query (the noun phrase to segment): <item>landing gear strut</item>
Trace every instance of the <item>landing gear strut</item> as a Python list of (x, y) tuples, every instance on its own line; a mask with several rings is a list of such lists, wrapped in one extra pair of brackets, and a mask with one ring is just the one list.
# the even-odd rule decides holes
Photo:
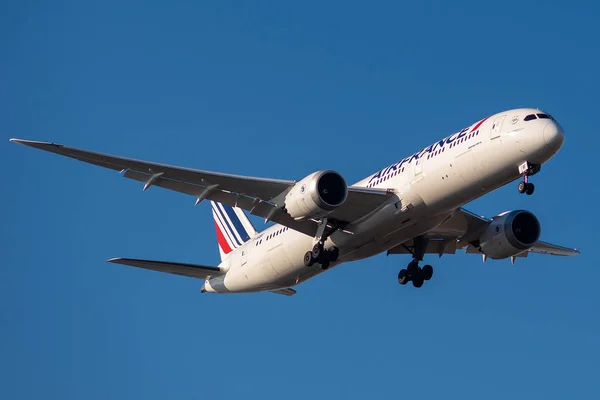
[(528, 195), (532, 195), (534, 191), (535, 187), (533, 183), (529, 182), (528, 177), (534, 175), (540, 171), (541, 167), (540, 165), (530, 164), (527, 162), (525, 162), (519, 166), (519, 172), (523, 177), (523, 181), (519, 182), (518, 187), (518, 191), (522, 194), (524, 193)]
[(316, 237), (317, 241), (311, 250), (306, 252), (304, 258), (304, 262), (305, 266), (309, 267), (316, 263), (320, 263), (323, 270), (327, 269), (331, 262), (337, 261), (339, 256), (339, 249), (334, 246), (325, 249), (324, 244), (329, 236), (338, 229), (335, 223), (330, 227), (327, 224), (327, 218), (325, 218), (320, 222)]
[(405, 285), (410, 281), (412, 281), (414, 287), (419, 288), (423, 285), (424, 281), (427, 281), (431, 279), (433, 274), (433, 268), (430, 264), (423, 267), (419, 267), (419, 261), (422, 261), (428, 243), (428, 239), (421, 236), (416, 238), (413, 240), (414, 244), (412, 248), (407, 248), (413, 255), (413, 260), (408, 265), (406, 269), (401, 269), (398, 275), (398, 282), (403, 285)]

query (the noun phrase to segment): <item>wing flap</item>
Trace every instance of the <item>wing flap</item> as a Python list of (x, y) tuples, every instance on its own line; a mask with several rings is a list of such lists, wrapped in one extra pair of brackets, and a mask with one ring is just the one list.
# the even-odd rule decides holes
[(201, 279), (205, 279), (216, 276), (224, 275), (224, 272), (217, 267), (183, 263), (135, 259), (125, 258), (114, 258), (106, 261), (111, 263), (120, 264), (145, 269), (173, 274)]

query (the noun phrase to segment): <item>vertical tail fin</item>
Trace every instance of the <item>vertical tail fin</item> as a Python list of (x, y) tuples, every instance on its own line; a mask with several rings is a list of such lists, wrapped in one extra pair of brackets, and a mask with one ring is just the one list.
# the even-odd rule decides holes
[(241, 246), (257, 234), (252, 224), (242, 209), (211, 201), (212, 211), (220, 254), (222, 260), (235, 249)]

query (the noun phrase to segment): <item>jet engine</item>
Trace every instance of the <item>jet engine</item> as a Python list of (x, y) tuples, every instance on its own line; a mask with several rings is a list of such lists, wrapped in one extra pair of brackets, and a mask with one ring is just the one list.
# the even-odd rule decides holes
[(318, 171), (309, 175), (295, 184), (285, 197), (285, 207), (289, 215), (294, 219), (298, 220), (323, 217), (330, 213), (336, 208), (343, 204), (347, 197), (347, 185), (343, 177), (335, 171), (327, 170), (325, 171)]
[(539, 222), (535, 215), (528, 211), (522, 210), (517, 210), (506, 212), (494, 217), (480, 238), (480, 249), (483, 254), (493, 259), (502, 259), (514, 256), (530, 248), (536, 243), (540, 236), (541, 231)]

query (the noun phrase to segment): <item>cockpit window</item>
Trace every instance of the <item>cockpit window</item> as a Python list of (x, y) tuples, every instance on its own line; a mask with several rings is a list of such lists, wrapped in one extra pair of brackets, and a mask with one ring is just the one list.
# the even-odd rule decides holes
[(536, 115), (535, 114), (531, 114), (524, 117), (524, 121), (528, 121), (536, 119)]
[(537, 114), (537, 117), (541, 119), (553, 119), (550, 115), (546, 114)]

